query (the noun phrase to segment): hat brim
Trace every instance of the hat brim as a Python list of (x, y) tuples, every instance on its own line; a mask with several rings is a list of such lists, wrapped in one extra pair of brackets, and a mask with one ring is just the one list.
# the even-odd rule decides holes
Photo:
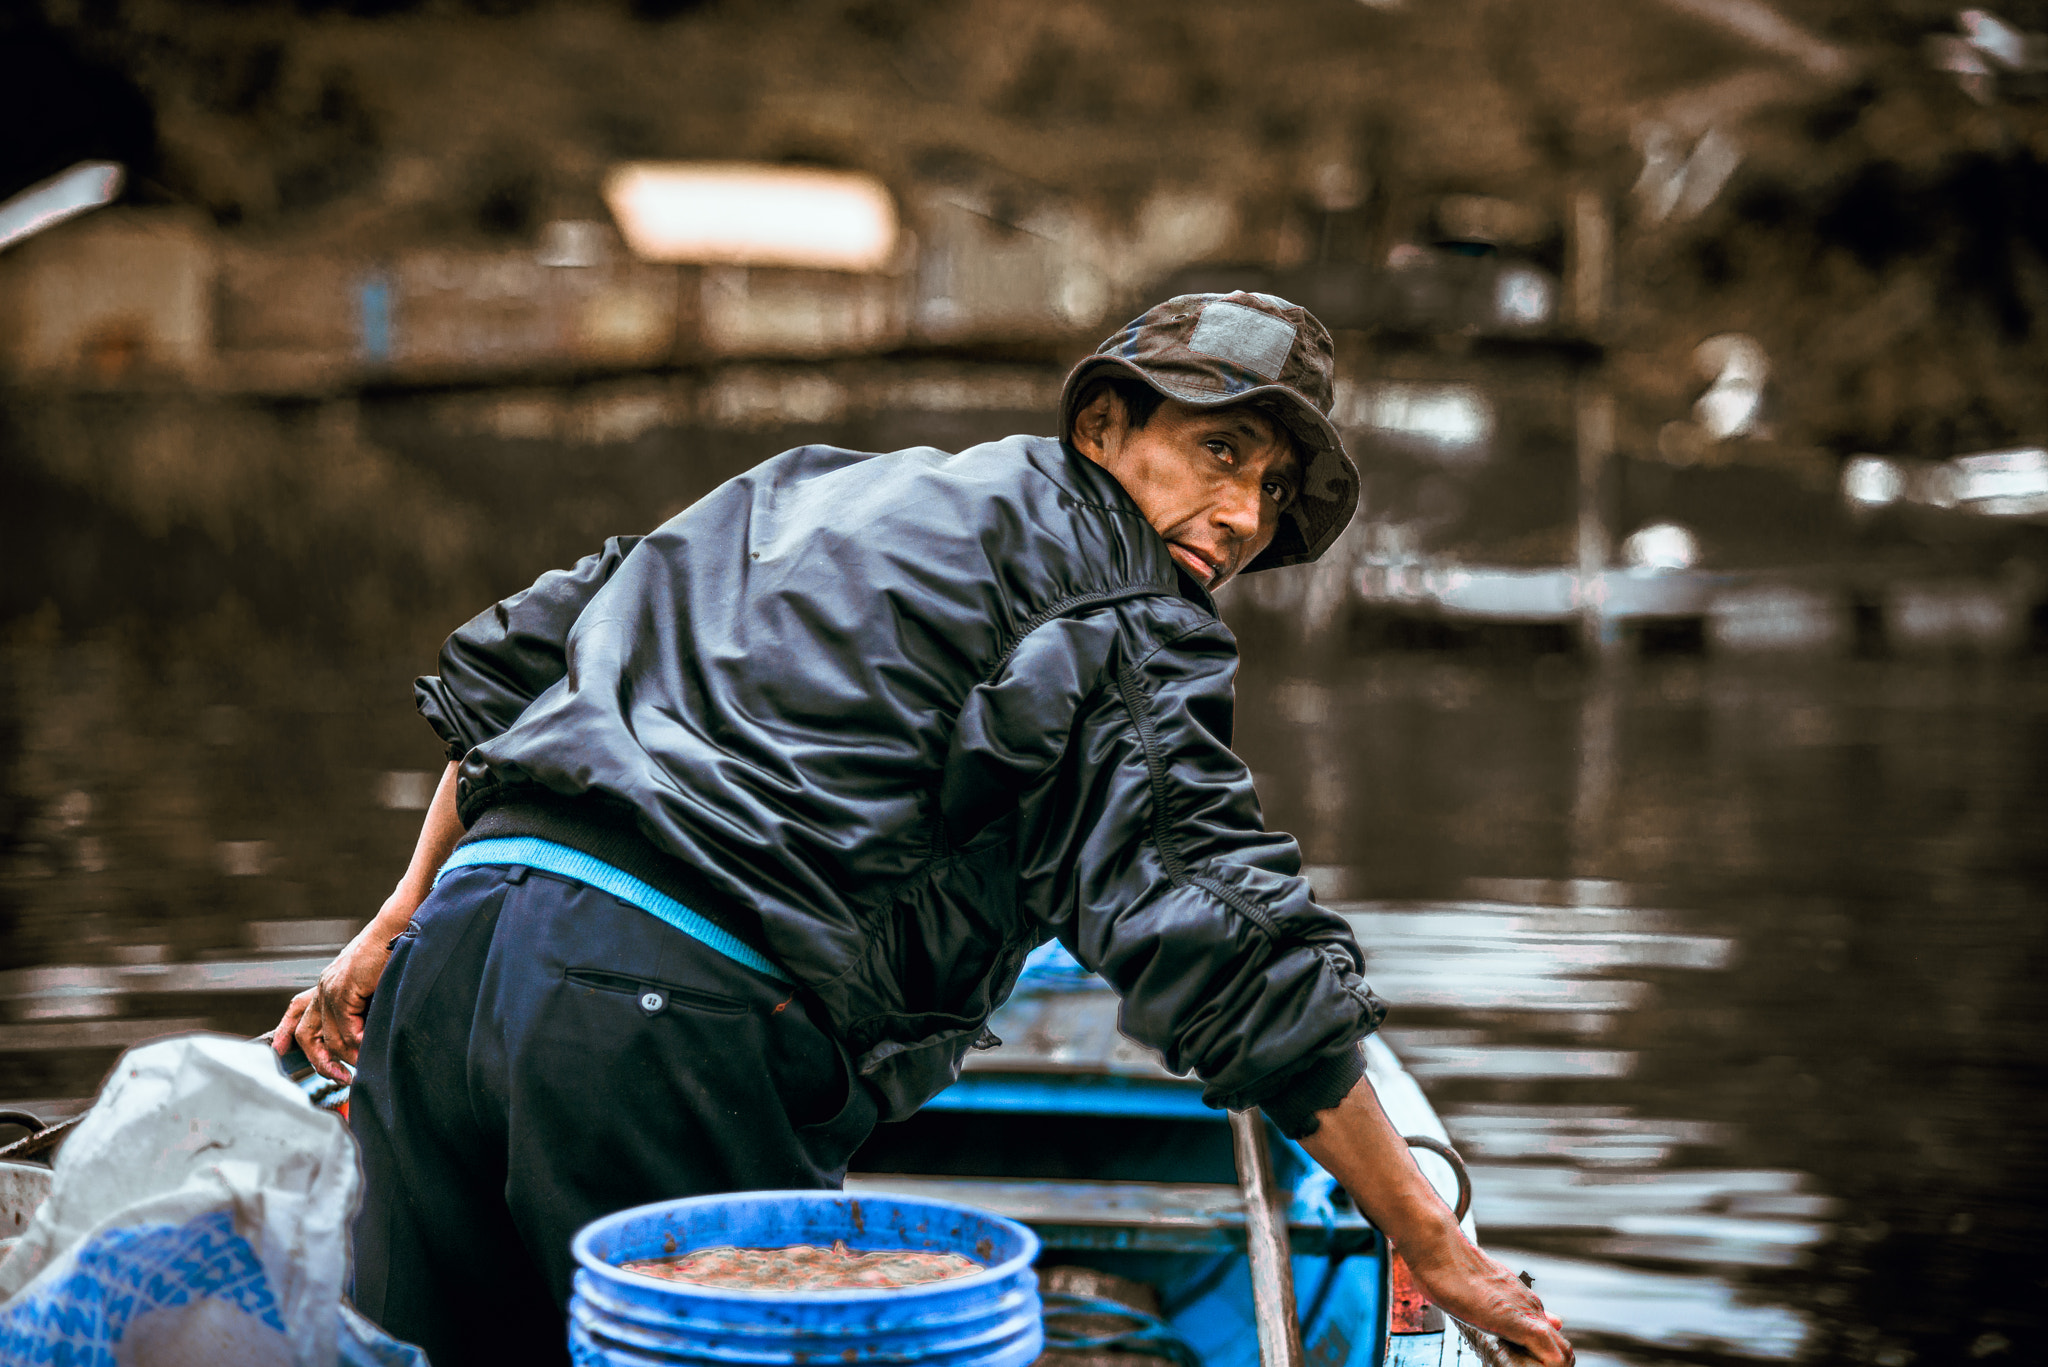
[(1244, 574), (1316, 561), (1342, 533), (1356, 511), (1361, 477), (1337, 430), (1306, 396), (1291, 386), (1275, 383), (1252, 386), (1231, 393), (1185, 392), (1159, 380), (1131, 361), (1118, 356), (1094, 354), (1079, 362), (1064, 383), (1060, 411), (1060, 439), (1068, 442), (1083, 387), (1109, 370), (1128, 374), (1164, 396), (1197, 408), (1221, 408), (1269, 396), (1284, 400), (1289, 430), (1309, 455), (1299, 494), (1281, 515), (1281, 527), (1268, 547), (1239, 573)]

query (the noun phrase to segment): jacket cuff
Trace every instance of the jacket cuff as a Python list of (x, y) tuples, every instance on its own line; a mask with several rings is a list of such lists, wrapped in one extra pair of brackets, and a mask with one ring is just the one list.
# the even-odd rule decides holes
[(1313, 1134), (1321, 1126), (1316, 1113), (1339, 1103), (1365, 1074), (1362, 1051), (1355, 1041), (1350, 1047), (1338, 1053), (1325, 1056), (1288, 1080), (1279, 1091), (1261, 1102), (1262, 1111), (1288, 1138), (1297, 1140)]
[(449, 713), (448, 701), (444, 696), (446, 687), (438, 676), (425, 676), (415, 680), (414, 689), (416, 709), (444, 743), (447, 760), (454, 762), (462, 761), (471, 747)]

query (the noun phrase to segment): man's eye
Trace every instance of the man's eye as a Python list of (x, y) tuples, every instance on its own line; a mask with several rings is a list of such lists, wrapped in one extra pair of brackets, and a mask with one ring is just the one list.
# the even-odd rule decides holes
[(1205, 444), (1211, 452), (1227, 464), (1235, 464), (1235, 451), (1228, 443), (1220, 440), (1212, 440)]
[(1281, 507), (1286, 507), (1292, 499), (1292, 489), (1286, 483), (1278, 481), (1268, 481), (1264, 486), (1265, 492)]

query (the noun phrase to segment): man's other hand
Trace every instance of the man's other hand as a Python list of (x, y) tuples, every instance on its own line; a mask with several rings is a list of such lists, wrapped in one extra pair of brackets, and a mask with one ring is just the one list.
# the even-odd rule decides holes
[(354, 1065), (362, 1040), (369, 1000), (387, 965), (392, 944), (431, 892), (436, 875), (464, 832), (456, 808), (457, 764), (452, 761), (444, 770), (429, 807), (407, 872), (377, 914), (324, 970), (315, 986), (295, 996), (272, 1036), (273, 1050), (283, 1056), (295, 1041), (319, 1074), (339, 1082), (351, 1079), (344, 1065)]
[(282, 1056), (295, 1042), (320, 1075), (345, 1083), (351, 1076), (343, 1064), (353, 1066), (361, 1044), (369, 1001), (388, 961), (391, 935), (381, 916), (365, 927), (322, 972), (317, 984), (294, 997), (271, 1037), (274, 1050)]

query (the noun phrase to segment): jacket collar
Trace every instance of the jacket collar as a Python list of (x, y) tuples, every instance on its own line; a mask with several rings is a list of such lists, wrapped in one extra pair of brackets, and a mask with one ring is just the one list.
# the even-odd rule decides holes
[(1213, 595), (1174, 561), (1165, 542), (1151, 526), (1136, 503), (1114, 476), (1062, 439), (1039, 438), (1030, 443), (1031, 462), (1054, 483), (1079, 503), (1106, 511), (1128, 528), (1126, 535), (1134, 550), (1145, 548), (1148, 564), (1162, 580), (1172, 579), (1182, 595), (1211, 614), (1220, 616)]

